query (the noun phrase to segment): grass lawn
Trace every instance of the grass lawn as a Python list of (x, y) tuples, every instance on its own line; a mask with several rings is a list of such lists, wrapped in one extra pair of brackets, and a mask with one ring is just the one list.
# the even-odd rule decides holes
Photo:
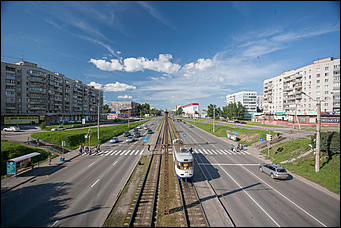
[[(315, 170), (315, 155), (312, 153), (306, 156), (296, 160), (291, 163), (280, 164), (284, 167), (290, 171), (295, 173), (312, 181), (340, 195), (340, 154), (334, 154), (329, 161), (324, 157), (321, 158), (320, 163), (320, 170), (316, 175)], [(298, 139), (282, 143), (276, 145), (270, 148), (270, 158), (273, 163), (278, 164), (282, 161), (289, 160), (296, 157), (301, 154), (309, 150), (310, 150), (310, 146), (311, 140), (307, 139)], [(267, 155), (269, 150), (265, 149), (260, 152)], [(284, 149), (280, 152), (275, 153), (279, 147)]]
[[(83, 129), (75, 129), (62, 131), (46, 132), (33, 133), (31, 136), (34, 138), (38, 138), (43, 140), (49, 143), (59, 145), (61, 146), (61, 141), (65, 141), (66, 147), (70, 149), (75, 149), (79, 147), (79, 145), (83, 144), (88, 145), (90, 139), (85, 139), (84, 135), (88, 134), (88, 127)], [(91, 131), (90, 144), (91, 146), (95, 146), (99, 144), (107, 141), (111, 138), (119, 135), (131, 129), (148, 121), (149, 120), (142, 120), (144, 121), (134, 122), (130, 123), (128, 129), (128, 123), (111, 126), (105, 126), (100, 127), (100, 140), (97, 139), (97, 126), (90, 127)]]
[(6, 164), (7, 160), (25, 155), (31, 153), (35, 152), (39, 152), (41, 154), (39, 155), (31, 158), (32, 162), (36, 165), (36, 164), (41, 163), (47, 160), (50, 153), (44, 150), (33, 147), (27, 146), (22, 145), (17, 143), (9, 142), (6, 140), (1, 140), (1, 175), (2, 177), (6, 175)]
[(270, 133), (274, 136), (276, 132), (264, 130), (249, 129), (239, 128), (234, 128), (227, 126), (215, 125), (215, 131), (213, 134), (213, 128), (212, 124), (200, 123), (192, 121), (186, 121), (206, 131), (219, 137), (226, 137), (226, 131), (233, 133), (237, 132), (237, 138), (241, 139), (238, 141), (242, 144), (246, 144), (248, 146), (256, 142), (258, 142), (260, 137), (266, 138), (266, 134)]

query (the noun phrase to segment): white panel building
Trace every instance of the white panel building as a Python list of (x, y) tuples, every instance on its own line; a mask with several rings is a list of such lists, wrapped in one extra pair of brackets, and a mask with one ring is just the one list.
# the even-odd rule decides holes
[(256, 91), (242, 91), (229, 95), (226, 96), (226, 102), (227, 106), (229, 103), (236, 103), (240, 102), (243, 106), (245, 108), (244, 117), (246, 119), (250, 119), (253, 113), (257, 112), (257, 108), (256, 99), (257, 94)]

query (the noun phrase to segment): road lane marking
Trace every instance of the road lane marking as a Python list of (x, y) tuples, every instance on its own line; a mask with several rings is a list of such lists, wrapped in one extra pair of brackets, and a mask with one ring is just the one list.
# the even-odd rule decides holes
[(52, 227), (60, 220), (56, 220), (51, 226)]
[(230, 154), (232, 153), (227, 150), (224, 150), (229, 154)]
[(87, 167), (93, 166), (92, 165), (96, 162), (94, 162), (92, 163)]
[(128, 151), (124, 154), (122, 155), (126, 155), (132, 150), (126, 150)]
[(115, 161), (112, 166), (113, 166), (119, 161)]
[(136, 151), (134, 150), (133, 149), (129, 155), (134, 155), (132, 154)]
[(137, 155), (139, 151), (140, 150), (136, 150), (135, 156), (136, 155)]
[(242, 167), (246, 170), (260, 180), (267, 185), (272, 189), (275, 191), (290, 202), (300, 209), (312, 218), (322, 225), (326, 227), (327, 227), (326, 225), (310, 214), (302, 208), (296, 204), (291, 200), (285, 196), (277, 190), (270, 185), (268, 184), (263, 180), (250, 171), (244, 167)]
[(222, 150), (220, 150), (222, 153), (226, 155), (226, 154), (227, 153)]
[(210, 152), (211, 150), (212, 154), (218, 154), (216, 151), (211, 149)]
[(224, 170), (221, 166), (220, 168), (236, 183), (243, 192), (245, 192), (250, 199), (264, 212), (279, 228), (281, 226), (265, 211), (257, 202), (257, 201), (252, 198), (247, 191), (243, 190), (245, 189), (243, 188), (242, 187), (235, 179), (233, 179), (231, 175), (225, 171), (225, 168)]
[(143, 150), (141, 150), (140, 155), (145, 151)]
[(101, 179), (97, 179), (96, 182), (95, 182), (91, 185), (91, 189), (97, 182)]

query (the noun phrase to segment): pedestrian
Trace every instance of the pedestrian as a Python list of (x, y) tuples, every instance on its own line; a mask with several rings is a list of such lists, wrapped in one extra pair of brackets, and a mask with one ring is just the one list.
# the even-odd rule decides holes
[(234, 151), (234, 147), (231, 143), (231, 151)]
[(85, 146), (85, 152), (87, 155), (88, 151), (88, 146)]
[(150, 150), (150, 144), (148, 144), (148, 153)]
[(49, 155), (49, 165), (51, 165), (51, 159), (52, 161), (51, 155)]
[(82, 146), (81, 144), (79, 147), (79, 154), (82, 154), (83, 151)]

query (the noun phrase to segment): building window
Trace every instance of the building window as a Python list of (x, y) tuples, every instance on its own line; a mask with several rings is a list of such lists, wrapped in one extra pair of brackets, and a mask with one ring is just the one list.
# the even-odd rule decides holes
[(309, 75), (309, 79), (311, 79), (311, 75)]
[(328, 91), (325, 91), (325, 94), (328, 94)]
[(319, 78), (320, 76), (320, 74), (316, 74), (316, 77)]
[(328, 106), (328, 103), (325, 103), (325, 106)]
[(317, 68), (318, 73), (320, 70), (320, 68)]
[(328, 85), (325, 85), (325, 88), (328, 88)]
[(325, 79), (325, 82), (328, 82), (328, 79)]
[(320, 83), (320, 80), (317, 80), (316, 83)]
[(329, 75), (327, 71), (325, 74), (325, 76), (328, 76)]

